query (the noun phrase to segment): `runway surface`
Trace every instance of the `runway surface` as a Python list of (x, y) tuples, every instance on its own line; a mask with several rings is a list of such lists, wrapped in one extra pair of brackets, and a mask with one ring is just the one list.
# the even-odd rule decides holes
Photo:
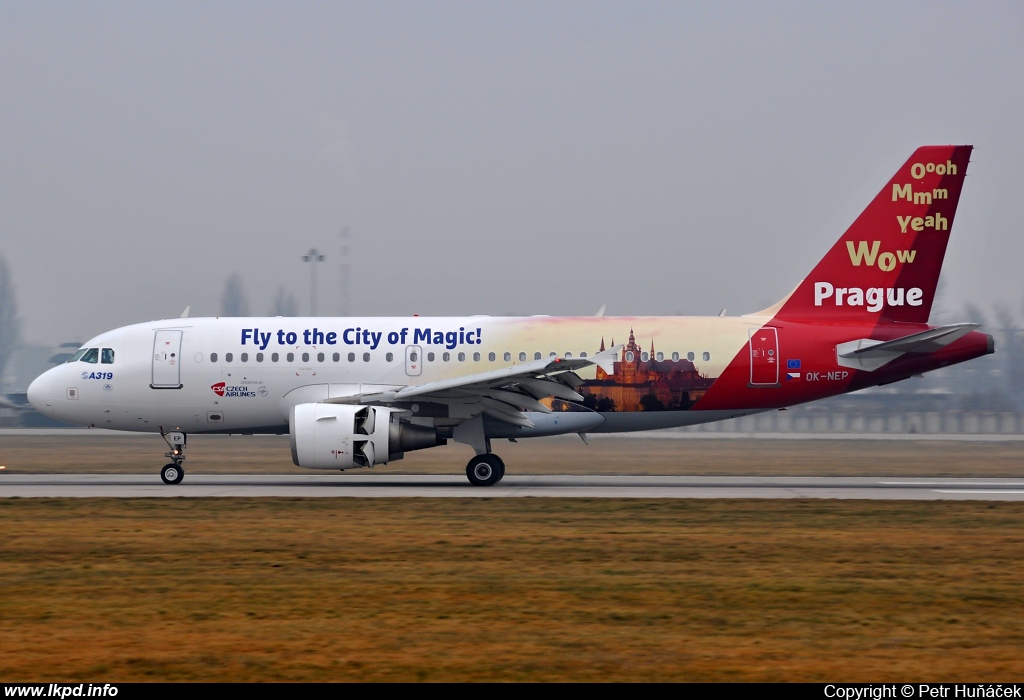
[(107, 497), (130, 498), (167, 497), (362, 497), (366, 498), (407, 497), (493, 498), (508, 497), (612, 498), (804, 498), (894, 500), (1024, 500), (1024, 479), (981, 478), (769, 477), (604, 476), (507, 476), (498, 485), (488, 488), (472, 487), (462, 475), (397, 475), (375, 474), (332, 475), (187, 475), (181, 485), (164, 486), (158, 474), (118, 475), (88, 474), (55, 474), (37, 475), (0, 473), (0, 497)]

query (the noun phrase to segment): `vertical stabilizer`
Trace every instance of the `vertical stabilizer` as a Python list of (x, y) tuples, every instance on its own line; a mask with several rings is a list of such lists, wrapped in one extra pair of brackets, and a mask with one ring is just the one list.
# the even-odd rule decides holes
[(901, 168), (779, 309), (777, 317), (790, 320), (847, 319), (861, 321), (882, 320), (927, 323), (937, 283), (972, 150), (972, 146), (927, 146), (919, 148)]

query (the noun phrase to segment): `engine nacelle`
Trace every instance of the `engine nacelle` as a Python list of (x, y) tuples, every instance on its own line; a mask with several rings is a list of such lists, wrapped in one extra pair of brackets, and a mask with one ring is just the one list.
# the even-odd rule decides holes
[(446, 440), (438, 437), (435, 428), (400, 422), (398, 409), (371, 406), (317, 403), (303, 403), (292, 407), (290, 413), (290, 432), (293, 463), (304, 468), (342, 470), (358, 467), (367, 467), (401, 459), (405, 452), (446, 444)]

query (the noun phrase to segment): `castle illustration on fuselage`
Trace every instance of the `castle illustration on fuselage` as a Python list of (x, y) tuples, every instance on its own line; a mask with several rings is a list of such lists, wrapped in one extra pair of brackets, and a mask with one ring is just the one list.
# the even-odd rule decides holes
[[(690, 359), (679, 358), (675, 360), (659, 359), (652, 340), (650, 353), (643, 352), (636, 341), (633, 329), (630, 329), (629, 339), (621, 354), (613, 364), (613, 371), (610, 375), (598, 367), (595, 379), (587, 380), (575, 390), (584, 397), (583, 407), (601, 412), (615, 411), (620, 412), (687, 410), (709, 389), (715, 379), (703, 376)], [(571, 410), (571, 404), (555, 400), (551, 403), (554, 410)], [(605, 343), (602, 337), (600, 351), (605, 351)]]

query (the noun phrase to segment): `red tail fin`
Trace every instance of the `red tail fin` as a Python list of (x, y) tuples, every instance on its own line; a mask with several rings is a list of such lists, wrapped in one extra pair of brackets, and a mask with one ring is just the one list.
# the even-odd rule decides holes
[(972, 146), (925, 146), (916, 151), (780, 308), (778, 317), (791, 320), (824, 318), (833, 319), (877, 320), (882, 318), (895, 321), (926, 323), (932, 306), (936, 286), (971, 153)]

